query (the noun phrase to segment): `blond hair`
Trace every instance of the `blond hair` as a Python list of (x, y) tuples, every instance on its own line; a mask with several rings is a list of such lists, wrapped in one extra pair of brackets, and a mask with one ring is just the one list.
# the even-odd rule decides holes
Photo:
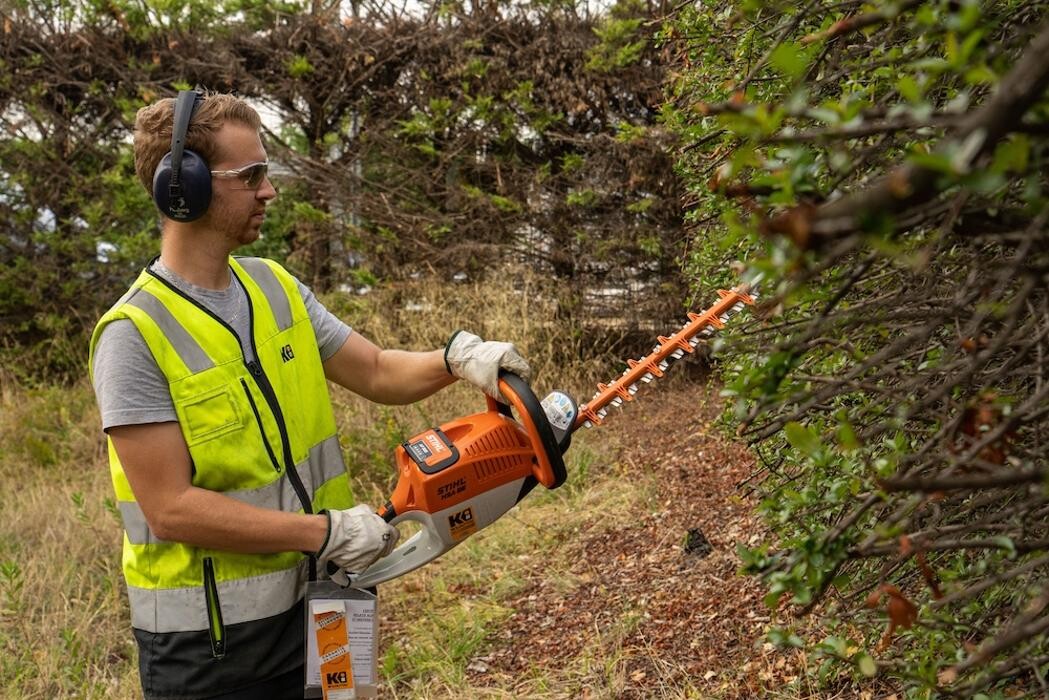
[[(261, 120), (255, 109), (242, 99), (229, 94), (215, 93), (206, 93), (193, 114), (186, 138), (186, 148), (195, 152), (210, 164), (219, 150), (214, 134), (227, 122), (239, 123), (257, 130), (261, 129)], [(154, 172), (162, 159), (170, 151), (172, 134), (175, 98), (164, 98), (137, 111), (134, 129), (134, 148), (135, 168), (137, 176), (148, 192), (152, 193)]]

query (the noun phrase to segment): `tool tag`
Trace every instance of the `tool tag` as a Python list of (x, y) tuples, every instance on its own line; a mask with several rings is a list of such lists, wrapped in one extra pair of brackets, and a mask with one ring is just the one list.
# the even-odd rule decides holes
[(331, 581), (308, 582), (305, 610), (306, 664), (304, 697), (331, 700), (346, 700), (378, 697), (377, 665), (377, 639), (378, 625), (376, 596), (368, 591), (351, 588), (343, 588)]
[(356, 700), (348, 633), (347, 607), (345, 601), (320, 599), (311, 601), (310, 609), (313, 617), (319, 663), (319, 672), (324, 700)]

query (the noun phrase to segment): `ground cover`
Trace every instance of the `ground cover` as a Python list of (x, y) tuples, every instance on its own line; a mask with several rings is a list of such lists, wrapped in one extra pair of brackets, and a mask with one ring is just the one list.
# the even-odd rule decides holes
[[(381, 587), (381, 666), (384, 698), (676, 698), (799, 697), (798, 692), (776, 690), (794, 675), (795, 659), (772, 650), (762, 641), (769, 619), (756, 583), (737, 575), (736, 543), (756, 543), (763, 530), (736, 485), (750, 473), (751, 456), (713, 423), (720, 410), (716, 389), (681, 368), (599, 429), (578, 434), (569, 455), (570, 482), (557, 491), (538, 490), (506, 517), (433, 564)], [(120, 527), (111, 498), (105, 452), (89, 387), (83, 383), (63, 389), (22, 389), (10, 383), (4, 386), (0, 471), (12, 487), (0, 493), (0, 591), (0, 646), (3, 650), (0, 698), (103, 698), (125, 700), (139, 696), (136, 653), (129, 632), (126, 597), (119, 571)], [(484, 405), (467, 387), (457, 387), (415, 407), (380, 408), (341, 393), (335, 396), (341, 424), (369, 427), (344, 443), (361, 502), (379, 502), (392, 445), (418, 429)]]
[[(467, 551), (454, 550), (439, 564), (386, 587), (390, 614), (384, 621), (384, 646), (407, 658), (415, 652), (428, 657), (425, 671), (393, 681), (396, 697), (665, 698), (803, 696), (802, 690), (780, 690), (785, 683), (798, 677), (799, 657), (775, 651), (763, 641), (770, 619), (758, 584), (737, 574), (736, 543), (755, 545), (765, 533), (751, 502), (736, 486), (751, 474), (752, 456), (715, 424), (721, 409), (716, 385), (677, 376), (650, 390), (600, 428), (582, 435), (586, 442), (571, 448), (591, 451), (582, 470), (570, 458), (570, 494), (555, 501), (557, 491), (523, 503), (511, 517), (474, 537)], [(418, 621), (423, 602), (437, 618), (492, 603), (499, 604), (464, 656), (442, 656), (420, 638), (435, 629)], [(525, 539), (544, 541), (544, 547), (505, 558), (504, 545)], [(489, 572), (463, 581), (447, 570), (464, 565)], [(506, 578), (513, 580), (493, 597), (493, 581)], [(453, 678), (446, 667), (457, 663), (464, 673)], [(402, 667), (413, 668), (413, 660), (401, 657)]]

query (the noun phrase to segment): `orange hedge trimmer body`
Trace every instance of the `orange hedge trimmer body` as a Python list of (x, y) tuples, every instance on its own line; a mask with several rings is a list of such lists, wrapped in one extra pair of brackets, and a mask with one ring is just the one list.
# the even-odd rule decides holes
[[(359, 575), (349, 574), (350, 585), (365, 588), (394, 578), (430, 562), (504, 515), (538, 484), (553, 490), (568, 478), (562, 455), (570, 443), (571, 434), (580, 427), (600, 424), (607, 414), (607, 406), (632, 401), (640, 383), (662, 376), (669, 363), (692, 351), (704, 339), (720, 329), (732, 314), (753, 303), (755, 296), (746, 286), (729, 291), (719, 290), (720, 301), (701, 314), (688, 314), (689, 321), (671, 337), (661, 337), (652, 352), (638, 360), (630, 360), (622, 376), (608, 384), (600, 384), (592, 401), (579, 407), (563, 392), (553, 392), (540, 403), (526, 382), (512, 374), (502, 373), (499, 386), (510, 406), (488, 398), (486, 411), (459, 418), (415, 435), (395, 450), (398, 478), (396, 487), (380, 514), (393, 525), (409, 520), (421, 524), (421, 530)], [(511, 407), (517, 411), (518, 419), (513, 418)]]

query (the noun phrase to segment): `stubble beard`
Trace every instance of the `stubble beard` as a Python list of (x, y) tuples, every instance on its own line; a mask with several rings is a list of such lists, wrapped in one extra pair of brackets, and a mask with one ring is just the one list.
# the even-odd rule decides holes
[(229, 210), (215, 211), (214, 227), (220, 231), (224, 240), (231, 251), (254, 242), (260, 238), (261, 228), (255, 224), (251, 215), (244, 217), (240, 215), (235, 215)]

